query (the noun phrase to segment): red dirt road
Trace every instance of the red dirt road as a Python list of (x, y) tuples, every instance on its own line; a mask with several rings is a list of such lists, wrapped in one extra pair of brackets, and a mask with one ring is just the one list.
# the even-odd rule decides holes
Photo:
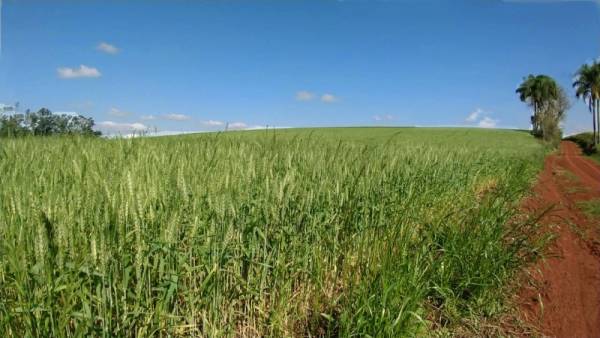
[(533, 326), (538, 328), (544, 336), (557, 337), (600, 337), (600, 222), (588, 218), (577, 206), (577, 202), (600, 198), (600, 167), (593, 161), (582, 156), (576, 144), (569, 142), (562, 142), (559, 154), (549, 156), (546, 160), (545, 167), (534, 190), (535, 197), (526, 202), (526, 208), (537, 212), (553, 207), (541, 220), (546, 230), (555, 234), (556, 239), (551, 246), (548, 257), (529, 270), (531, 282), (538, 287), (525, 287), (519, 296), (524, 320)]

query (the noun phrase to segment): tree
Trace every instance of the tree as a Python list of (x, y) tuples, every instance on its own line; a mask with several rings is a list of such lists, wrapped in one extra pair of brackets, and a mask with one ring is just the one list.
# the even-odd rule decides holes
[(538, 113), (541, 121), (541, 134), (544, 141), (557, 147), (562, 138), (562, 131), (560, 127), (560, 123), (566, 117), (566, 112), (570, 107), (570, 103), (567, 95), (563, 88), (557, 85), (557, 93), (556, 98), (545, 101), (541, 106)]
[(75, 133), (87, 135), (99, 135), (99, 132), (94, 131), (93, 128), (94, 124), (94, 120), (91, 118), (79, 115), (75, 116), (67, 117), (66, 122), (67, 120), (66, 129), (68, 133)]
[(599, 110), (600, 96), (600, 64), (594, 61), (591, 65), (585, 64), (578, 69), (573, 86), (576, 91), (576, 97), (582, 100), (588, 104), (588, 109), (592, 115), (593, 129), (593, 143), (596, 144), (600, 143), (600, 114)]
[(64, 114), (60, 115), (54, 114), (46, 108), (42, 108), (37, 112), (32, 112), (28, 111), (24, 114), (20, 114), (4, 115), (0, 117), (0, 137), (10, 137), (31, 134), (35, 136), (61, 135), (68, 134), (76, 134), (94, 136), (98, 136), (102, 133), (93, 130), (94, 122), (92, 118), (85, 117), (81, 115), (72, 115)]
[(22, 114), (14, 114), (12, 115), (2, 115), (0, 118), (0, 137), (14, 137), (26, 135), (30, 132), (26, 127), (25, 122), (25, 116)]
[(53, 130), (55, 125), (57, 121), (53, 117), (51, 111), (45, 108), (41, 108), (37, 113), (30, 113), (26, 115), (27, 122), (32, 133), (36, 136), (45, 136), (53, 134)]
[(545, 75), (539, 75), (535, 76), (530, 74), (530, 75), (523, 79), (523, 81), (516, 91), (521, 101), (529, 104), (533, 109), (533, 114), (531, 118), (532, 128), (532, 134), (539, 137), (543, 134), (542, 127), (542, 120), (541, 115), (545, 105), (552, 101), (557, 99), (559, 95), (559, 86), (553, 78)]

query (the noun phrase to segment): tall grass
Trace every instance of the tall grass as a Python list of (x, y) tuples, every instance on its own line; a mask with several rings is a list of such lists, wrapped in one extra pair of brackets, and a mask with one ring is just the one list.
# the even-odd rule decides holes
[(540, 165), (543, 151), (529, 136), (508, 133), (496, 136), (512, 146), (481, 145), (461, 146), (389, 141), (370, 143), (338, 141), (304, 133), (282, 138), (275, 133), (194, 136), (148, 139), (31, 138), (0, 141), (0, 331), (9, 337), (136, 336), (402, 336), (427, 335), (451, 329), (469, 319), (491, 318), (504, 310), (501, 289), (523, 263), (523, 252), (531, 247), (524, 231), (508, 221), (514, 214), (515, 204), (527, 189)]

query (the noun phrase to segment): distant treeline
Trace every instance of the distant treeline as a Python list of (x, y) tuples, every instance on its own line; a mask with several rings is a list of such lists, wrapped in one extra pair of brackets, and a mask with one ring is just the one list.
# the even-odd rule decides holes
[(24, 113), (16, 113), (0, 115), (0, 137), (15, 137), (29, 135), (39, 136), (60, 135), (72, 134), (96, 136), (101, 135), (101, 132), (93, 130), (94, 119), (80, 115), (62, 114), (54, 114), (45, 107), (36, 112), (27, 111)]

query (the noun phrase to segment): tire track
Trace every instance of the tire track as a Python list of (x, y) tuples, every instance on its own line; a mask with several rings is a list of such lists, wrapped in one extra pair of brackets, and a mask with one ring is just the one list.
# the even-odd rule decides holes
[[(560, 154), (550, 156), (546, 159), (545, 166), (534, 189), (535, 196), (524, 203), (528, 210), (539, 211), (552, 206), (552, 210), (540, 220), (545, 231), (552, 232), (557, 238), (551, 246), (549, 257), (529, 269), (530, 283), (538, 288), (524, 288), (520, 294), (521, 310), (526, 322), (538, 328), (544, 336), (557, 337), (600, 337), (600, 257), (594, 247), (600, 238), (597, 227), (577, 209), (577, 201), (600, 198), (600, 168), (581, 156), (579, 149), (573, 142), (562, 142)], [(575, 181), (571, 175), (565, 175), (567, 170), (577, 177)], [(577, 188), (578, 193), (573, 193), (573, 188)]]

